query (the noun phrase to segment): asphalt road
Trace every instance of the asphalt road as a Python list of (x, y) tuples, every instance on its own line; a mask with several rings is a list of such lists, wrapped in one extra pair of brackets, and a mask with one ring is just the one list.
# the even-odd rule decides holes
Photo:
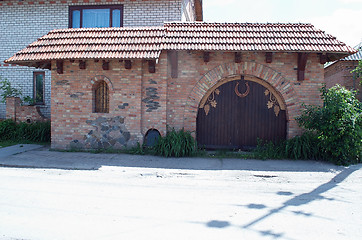
[(23, 239), (27, 240), (48, 239), (172, 239), (332, 239), (362, 240), (362, 165), (342, 167), (311, 161), (274, 161), (188, 158), (180, 159), (168, 159), (149, 156), (136, 156), (121, 154), (98, 154), (53, 152), (43, 148), (32, 150), (14, 155), (0, 155), (0, 206), (0, 239)]

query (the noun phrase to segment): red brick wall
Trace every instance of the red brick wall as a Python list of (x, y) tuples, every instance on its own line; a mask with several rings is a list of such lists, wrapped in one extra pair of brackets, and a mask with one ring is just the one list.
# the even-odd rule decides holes
[(42, 115), (40, 111), (39, 106), (33, 106), (21, 105), (21, 101), (19, 97), (10, 97), (6, 99), (6, 117), (7, 119), (11, 119), (18, 122), (27, 122), (29, 123), (39, 121), (46, 121), (50, 119), (47, 119)]
[(350, 72), (357, 67), (358, 63), (358, 61), (339, 61), (329, 66), (325, 69), (325, 77), (326, 87), (329, 88), (336, 85), (337, 84), (344, 86), (348, 89), (353, 90), (351, 89), (358, 90), (359, 90), (358, 98), (361, 102), (362, 100), (362, 96), (361, 92), (362, 90), (362, 86), (358, 83), (362, 80), (360, 78), (356, 79), (353, 78), (353, 74)]
[[(151, 128), (157, 129), (164, 135), (166, 131), (166, 125), (179, 129), (183, 127), (188, 130), (196, 131), (196, 117), (200, 101), (209, 88), (213, 86), (216, 82), (231, 75), (238, 75), (242, 74), (254, 76), (265, 80), (279, 92), (287, 106), (288, 126), (288, 138), (301, 133), (294, 119), (300, 114), (300, 104), (322, 104), (319, 95), (319, 89), (323, 82), (323, 65), (319, 64), (319, 59), (316, 54), (310, 54), (307, 63), (304, 82), (297, 82), (297, 53), (278, 53), (273, 55), (273, 62), (269, 64), (265, 63), (265, 54), (259, 53), (247, 53), (243, 54), (241, 63), (234, 63), (234, 53), (210, 53), (210, 62), (204, 64), (202, 52), (182, 51), (178, 53), (178, 78), (171, 78), (166, 52), (162, 53), (156, 67), (156, 73), (148, 73), (148, 62), (144, 60), (138, 60), (132, 61), (132, 69), (128, 70), (124, 68), (124, 62), (110, 61), (110, 70), (102, 71), (102, 61), (96, 62), (92, 60), (86, 61), (86, 70), (80, 70), (77, 62), (64, 61), (64, 74), (57, 74), (54, 61), (52, 65), (52, 148), (67, 148), (74, 147), (93, 148), (96, 140), (102, 147), (110, 144), (114, 147), (130, 146), (143, 141), (144, 134)], [(92, 87), (96, 81), (103, 79), (108, 83), (110, 91), (110, 113), (92, 113)], [(119, 131), (126, 134), (119, 136)], [(110, 142), (103, 145), (104, 140)]]

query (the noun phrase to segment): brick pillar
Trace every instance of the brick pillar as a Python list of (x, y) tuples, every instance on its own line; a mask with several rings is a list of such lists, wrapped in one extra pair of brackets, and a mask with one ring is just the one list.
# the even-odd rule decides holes
[(6, 99), (6, 119), (11, 119), (15, 121), (16, 121), (16, 111), (17, 109), (20, 105), (21, 101), (19, 97), (9, 97), (7, 98)]

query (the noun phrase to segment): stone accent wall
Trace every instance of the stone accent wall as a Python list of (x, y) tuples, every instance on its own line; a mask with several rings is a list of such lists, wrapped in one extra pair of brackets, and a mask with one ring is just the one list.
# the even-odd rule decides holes
[[(0, 78), (5, 78), (9, 80), (13, 86), (21, 88), (25, 96), (33, 96), (33, 71), (39, 71), (39, 69), (18, 66), (14, 65), (4, 64), (4, 60), (11, 56), (53, 29), (68, 28), (68, 8), (72, 5), (94, 5), (117, 4), (123, 4), (124, 8), (124, 27), (145, 26), (160, 26), (166, 21), (180, 21), (182, 13), (181, 10), (181, 0), (53, 0), (55, 1), (29, 0), (16, 1), (10, 0), (0, 1)], [(40, 110), (46, 117), (50, 118), (51, 72), (45, 69), (45, 105), (40, 106)], [(0, 118), (5, 118), (5, 104), (0, 104)]]
[(359, 84), (362, 79), (358, 78), (357, 79), (353, 77), (353, 73), (350, 72), (358, 66), (358, 61), (339, 61), (329, 66), (325, 69), (325, 77), (326, 87), (329, 88), (336, 85), (337, 84), (344, 86), (348, 89), (353, 90), (357, 90), (359, 91), (358, 98), (361, 102), (362, 100), (362, 86)]
[[(289, 138), (301, 133), (301, 129), (296, 125), (295, 118), (299, 115), (302, 103), (321, 105), (319, 90), (324, 81), (323, 72), (323, 65), (319, 63), (318, 54), (309, 54), (304, 81), (297, 81), (297, 53), (273, 53), (273, 63), (265, 64), (265, 53), (243, 53), (241, 63), (234, 63), (234, 53), (214, 52), (210, 53), (210, 62), (204, 63), (203, 58), (203, 53), (194, 51), (178, 51), (178, 78), (172, 78), (166, 50), (161, 55), (156, 67), (156, 73), (148, 73), (148, 62), (144, 60), (132, 60), (132, 68), (128, 70), (124, 68), (124, 62), (116, 60), (110, 62), (110, 70), (103, 71), (101, 61), (87, 60), (85, 70), (80, 70), (78, 62), (64, 61), (64, 74), (57, 74), (55, 62), (52, 63), (52, 148), (69, 148), (74, 147), (91, 148), (108, 146), (118, 148), (133, 146), (138, 142), (142, 143), (145, 135), (149, 129), (157, 129), (163, 136), (166, 132), (166, 126), (181, 128), (192, 131), (196, 131), (196, 119), (199, 103), (209, 88), (225, 78), (236, 75), (247, 74), (264, 80), (274, 87), (282, 97), (287, 107), (288, 128), (287, 133)], [(94, 84), (103, 79), (108, 84), (110, 97), (110, 108), (109, 113), (94, 113), (92, 105), (94, 100), (92, 91)]]
[(16, 97), (10, 97), (6, 99), (6, 119), (11, 119), (17, 122), (25, 122), (29, 123), (36, 122), (41, 122), (49, 120), (50, 119), (45, 118), (40, 111), (39, 106), (33, 106), (21, 105), (21, 101), (20, 98)]

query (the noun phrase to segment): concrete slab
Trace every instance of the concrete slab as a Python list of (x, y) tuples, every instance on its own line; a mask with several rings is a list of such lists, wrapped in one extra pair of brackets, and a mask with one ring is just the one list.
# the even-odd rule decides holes
[(43, 147), (43, 145), (29, 144), (19, 144), (11, 146), (8, 147), (0, 148), (0, 158), (7, 157), (12, 155), (29, 151), (41, 148)]

